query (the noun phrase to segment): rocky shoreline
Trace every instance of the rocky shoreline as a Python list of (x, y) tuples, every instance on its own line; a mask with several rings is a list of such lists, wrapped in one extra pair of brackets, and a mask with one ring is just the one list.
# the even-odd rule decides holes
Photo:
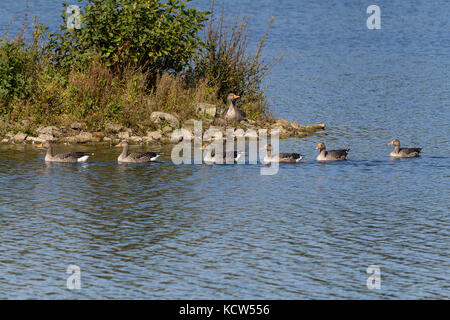
[[(29, 128), (29, 124), (26, 119), (19, 124), (0, 123), (6, 128), (6, 134), (0, 136), (0, 144), (40, 143), (47, 141), (58, 143), (82, 144), (87, 143), (105, 143), (114, 144), (126, 139), (131, 144), (156, 143), (175, 143), (181, 140), (183, 136), (171, 134), (177, 129), (186, 129), (193, 135), (194, 122), (199, 120), (194, 118), (183, 121), (173, 114), (162, 112), (152, 112), (150, 120), (157, 129), (143, 133), (125, 127), (116, 123), (107, 123), (103, 128), (95, 130), (88, 130), (84, 122), (73, 122), (69, 125), (63, 126), (41, 126), (32, 132), (23, 128)], [(217, 106), (199, 102), (197, 111), (202, 117), (202, 130), (212, 129), (219, 130), (225, 135), (227, 129), (234, 128), (234, 136), (257, 137), (259, 129), (278, 129), (280, 138), (305, 137), (325, 129), (325, 124), (303, 125), (283, 119), (266, 119), (261, 121), (249, 120), (238, 123), (230, 123), (216, 116)]]

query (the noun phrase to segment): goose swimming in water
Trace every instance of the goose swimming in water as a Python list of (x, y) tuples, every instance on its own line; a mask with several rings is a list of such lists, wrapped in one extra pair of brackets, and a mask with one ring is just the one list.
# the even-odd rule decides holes
[(272, 155), (273, 148), (270, 143), (262, 148), (262, 150), (266, 150), (268, 152), (267, 153), (263, 160), (266, 164), (273, 162), (286, 163), (299, 163), (303, 158), (304, 157), (300, 154), (296, 153), (280, 153), (277, 155)]
[(121, 147), (123, 148), (122, 152), (119, 156), (118, 158), (118, 162), (137, 163), (156, 161), (159, 157), (161, 155), (154, 152), (134, 153), (132, 153), (128, 154), (128, 143), (125, 139), (119, 143), (116, 147)]
[(228, 121), (235, 121), (239, 122), (246, 119), (247, 116), (245, 112), (239, 109), (234, 105), (234, 101), (239, 98), (241, 97), (236, 95), (233, 93), (229, 93), (227, 97), (227, 101), (228, 107), (223, 110), (222, 114), (221, 114), (224, 119)]
[(324, 143), (320, 142), (315, 149), (319, 149), (320, 151), (319, 155), (317, 156), (316, 160), (321, 161), (331, 161), (346, 160), (348, 153), (350, 149), (346, 149), (332, 150), (327, 151)]
[[(203, 159), (206, 162), (219, 162), (219, 154), (216, 155), (215, 150), (211, 150), (212, 148), (212, 144), (207, 145), (207, 146), (203, 145), (201, 149), (205, 151), (206, 149)], [(222, 163), (227, 163), (227, 159), (233, 159), (233, 162), (238, 162), (241, 157), (244, 153), (236, 151), (227, 152), (223, 150), (224, 151), (222, 155)]]
[(82, 162), (86, 162), (91, 155), (93, 155), (94, 154), (89, 154), (82, 152), (76, 152), (64, 153), (53, 155), (53, 149), (51, 143), (47, 141), (38, 145), (39, 148), (46, 148), (47, 150), (45, 158), (45, 161), (50, 162), (67, 162), (71, 163)]
[(392, 141), (387, 145), (392, 145), (396, 148), (390, 154), (391, 157), (402, 158), (408, 158), (415, 157), (419, 156), (422, 149), (423, 148), (400, 148), (400, 140), (396, 139)]

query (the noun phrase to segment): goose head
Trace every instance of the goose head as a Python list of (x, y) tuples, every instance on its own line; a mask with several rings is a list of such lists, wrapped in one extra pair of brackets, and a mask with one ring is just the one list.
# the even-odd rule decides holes
[(319, 151), (325, 150), (325, 146), (324, 142), (320, 142), (317, 146), (316, 149), (321, 150)]
[(388, 142), (388, 145), (392, 145), (396, 147), (399, 147), (400, 145), (400, 141), (398, 139), (394, 139), (396, 140), (392, 140), (389, 144)]
[(262, 149), (262, 150), (266, 150), (271, 152), (273, 148), (271, 145), (272, 144), (269, 144), (265, 145)]
[(128, 147), (128, 142), (126, 140), (122, 140), (120, 143), (115, 146), (116, 147)]
[(241, 97), (233, 93), (229, 93), (227, 97), (227, 103), (229, 104), (231, 104), (237, 99)]

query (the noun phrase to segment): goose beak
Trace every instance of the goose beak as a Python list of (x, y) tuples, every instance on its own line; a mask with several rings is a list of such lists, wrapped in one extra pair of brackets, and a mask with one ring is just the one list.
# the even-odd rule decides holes
[(114, 146), (116, 147), (121, 147), (121, 143), (120, 143), (116, 145)]
[(235, 94), (233, 98), (236, 99), (240, 98), (240, 96), (236, 95)]
[(314, 149), (320, 149), (321, 148), (321, 144), (318, 144), (316, 148)]
[(393, 145), (393, 141), (392, 141), (387, 144), (389, 145)]
[(206, 148), (207, 147), (203, 145), (201, 148), (201, 150), (205, 150)]
[(260, 149), (262, 150), (266, 150), (267, 149), (267, 145), (262, 148)]
[(41, 144), (38, 145), (38, 148), (42, 148), (43, 146), (42, 142)]

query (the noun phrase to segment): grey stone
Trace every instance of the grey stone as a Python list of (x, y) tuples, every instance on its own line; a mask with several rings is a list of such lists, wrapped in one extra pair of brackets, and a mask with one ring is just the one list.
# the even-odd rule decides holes
[(195, 107), (196, 112), (202, 115), (209, 115), (213, 117), (215, 117), (217, 113), (217, 106), (212, 104), (204, 103), (198, 103)]
[(27, 137), (28, 136), (24, 133), (20, 132), (18, 133), (13, 137), (13, 141), (17, 143), (22, 143)]
[(130, 137), (130, 133), (128, 132), (119, 132), (118, 134), (118, 138), (121, 139), (129, 139)]
[(147, 138), (152, 138), (150, 139), (155, 140), (157, 141), (162, 139), (162, 135), (161, 132), (157, 131), (153, 131), (151, 132), (147, 132)]
[(108, 133), (112, 133), (116, 134), (123, 130), (123, 126), (119, 124), (113, 123), (107, 123), (105, 126), (105, 131)]
[(48, 126), (46, 127), (39, 127), (36, 131), (38, 135), (42, 135), (57, 136), (55, 137), (61, 136), (61, 130), (58, 128), (54, 126)]
[(150, 116), (150, 120), (154, 123), (160, 125), (164, 120), (168, 122), (172, 127), (178, 127), (180, 122), (178, 118), (175, 116), (168, 113), (160, 112), (153, 112)]
[(83, 123), (79, 122), (73, 122), (72, 124), (71, 122), (70, 128), (74, 130), (80, 130), (85, 128), (87, 126)]

